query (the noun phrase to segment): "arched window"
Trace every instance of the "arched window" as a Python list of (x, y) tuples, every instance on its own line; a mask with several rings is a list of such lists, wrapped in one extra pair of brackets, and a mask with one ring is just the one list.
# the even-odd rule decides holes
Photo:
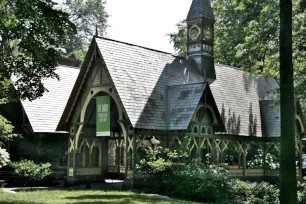
[(84, 168), (89, 167), (89, 148), (86, 143), (84, 141), (85, 145), (84, 143), (81, 147), (80, 154), (80, 167)]
[(92, 149), (91, 159), (92, 163), (92, 167), (100, 167), (101, 162), (100, 161), (100, 149), (96, 146), (95, 145)]
[(187, 131), (188, 133), (195, 134), (206, 135), (210, 135), (214, 134), (214, 127), (213, 129), (214, 118), (213, 113), (212, 113), (210, 108), (205, 106), (201, 105), (197, 110), (193, 118), (193, 122), (189, 127)]
[(73, 167), (74, 155), (73, 151), (72, 153), (71, 151), (69, 154), (69, 167)]
[(197, 122), (206, 123), (204, 124), (209, 124), (213, 123), (213, 115), (209, 109), (204, 107), (205, 106), (201, 107), (197, 110), (194, 120)]

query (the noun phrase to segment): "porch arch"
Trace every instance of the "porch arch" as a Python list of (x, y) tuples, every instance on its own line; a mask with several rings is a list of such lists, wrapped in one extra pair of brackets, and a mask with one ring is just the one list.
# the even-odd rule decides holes
[(96, 95), (101, 92), (104, 92), (108, 94), (114, 101), (116, 105), (118, 110), (119, 120), (119, 124), (122, 130), (122, 132), (125, 139), (127, 135), (125, 127), (122, 121), (123, 121), (123, 110), (121, 105), (114, 91), (110, 91), (113, 89), (112, 86), (106, 86), (104, 87), (97, 87), (91, 88), (84, 104), (81, 110), (80, 117), (80, 125), (76, 133), (75, 140), (75, 150), (78, 150), (78, 145), (77, 145), (79, 140), (80, 134), (83, 128), (84, 124), (85, 114), (89, 104), (92, 98)]
[(202, 105), (198, 105), (198, 107), (197, 107), (195, 112), (192, 118), (192, 121), (196, 121), (196, 117), (198, 112), (201, 108), (206, 107), (206, 109), (208, 109), (212, 115), (213, 123), (214, 124), (218, 124), (218, 122), (215, 112), (212, 107), (213, 106), (208, 105), (204, 105), (200, 104)]
[(299, 115), (296, 115), (296, 122), (298, 122), (300, 126), (301, 130), (301, 133), (305, 133), (304, 127), (301, 119)]

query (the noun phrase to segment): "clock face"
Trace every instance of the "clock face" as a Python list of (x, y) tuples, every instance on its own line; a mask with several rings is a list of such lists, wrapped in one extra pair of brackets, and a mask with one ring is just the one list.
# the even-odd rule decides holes
[(189, 35), (192, 40), (196, 40), (200, 34), (200, 28), (196, 25), (195, 25), (191, 27), (189, 31)]
[(212, 28), (208, 26), (206, 26), (205, 28), (204, 26), (203, 33), (203, 40), (212, 40)]

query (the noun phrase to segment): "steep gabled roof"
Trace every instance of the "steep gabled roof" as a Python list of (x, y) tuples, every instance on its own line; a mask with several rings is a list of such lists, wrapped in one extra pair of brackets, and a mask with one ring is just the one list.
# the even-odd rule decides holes
[(168, 129), (173, 130), (186, 130), (188, 127), (198, 105), (203, 94), (207, 84), (203, 82), (200, 83), (188, 84), (171, 86), (167, 87), (168, 107), (168, 114), (169, 119), (168, 123)]
[[(135, 128), (167, 130), (167, 118), (169, 118), (167, 106), (168, 97), (167, 92), (167, 87), (175, 85), (185, 85), (204, 82), (203, 78), (198, 71), (194, 60), (174, 56), (168, 53), (163, 52), (125, 43), (103, 38), (94, 38), (91, 47), (97, 46), (102, 58), (104, 61), (110, 77), (116, 88), (119, 97), (130, 121)], [(262, 136), (261, 118), (259, 101), (272, 97), (271, 93), (278, 87), (276, 81), (272, 78), (268, 79), (258, 80), (254, 76), (250, 76), (245, 72), (235, 68), (219, 64), (215, 64), (217, 80), (210, 85), (211, 91), (226, 128), (229, 134), (248, 136)], [(68, 105), (75, 100), (76, 94), (82, 84), (76, 83), (74, 90), (68, 102), (65, 112), (67, 113), (72, 107)], [(90, 47), (86, 58), (90, 58), (93, 53)], [(86, 73), (87, 68), (85, 63), (80, 72)], [(62, 121), (66, 120), (68, 115), (63, 114)], [(78, 81), (82, 81), (84, 75), (79, 76)]]
[(44, 93), (42, 97), (32, 101), (25, 100), (21, 102), (25, 112), (28, 118), (32, 128), (35, 133), (54, 133), (65, 108), (65, 106), (70, 95), (75, 82), (77, 77), (79, 73), (79, 68), (61, 65), (57, 67), (55, 72), (60, 76), (60, 80), (48, 78), (43, 80), (43, 82), (48, 91)]
[(167, 107), (168, 113), (168, 130), (184, 130), (188, 129), (191, 120), (194, 115), (197, 108), (200, 103), (204, 104), (208, 101), (209, 105), (211, 105), (214, 110), (219, 126), (219, 131), (226, 131), (222, 118), (218, 109), (210, 88), (207, 83), (201, 82), (202, 83), (185, 84), (181, 85), (167, 86), (168, 109)]
[(166, 87), (172, 85), (203, 82), (203, 77), (199, 75), (198, 71), (191, 66), (194, 62), (184, 58), (176, 57), (171, 54), (137, 46), (119, 42), (103, 38), (96, 38), (97, 45), (104, 60), (110, 75), (129, 118), (132, 124), (135, 128), (156, 129), (167, 130), (167, 104)]
[(214, 21), (215, 19), (212, 7), (211, 6), (210, 0), (193, 0), (192, 4), (189, 11), (187, 18), (187, 21), (204, 18), (209, 20), (213, 20)]
[(233, 67), (220, 64), (215, 64), (217, 80), (210, 85), (215, 100), (217, 104), (219, 111), (222, 115), (225, 126), (229, 134), (233, 134), (249, 136), (251, 135), (256, 136), (262, 136), (262, 132), (260, 108), (259, 101), (263, 99), (268, 99), (272, 100), (274, 90), (278, 87), (277, 82), (272, 78), (258, 80), (255, 76), (250, 76), (248, 73)]

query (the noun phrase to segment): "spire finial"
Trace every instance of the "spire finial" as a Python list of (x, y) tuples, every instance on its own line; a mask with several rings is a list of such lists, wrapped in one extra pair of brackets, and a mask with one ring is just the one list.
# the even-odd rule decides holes
[(96, 23), (96, 31), (95, 36), (98, 36), (98, 27)]

